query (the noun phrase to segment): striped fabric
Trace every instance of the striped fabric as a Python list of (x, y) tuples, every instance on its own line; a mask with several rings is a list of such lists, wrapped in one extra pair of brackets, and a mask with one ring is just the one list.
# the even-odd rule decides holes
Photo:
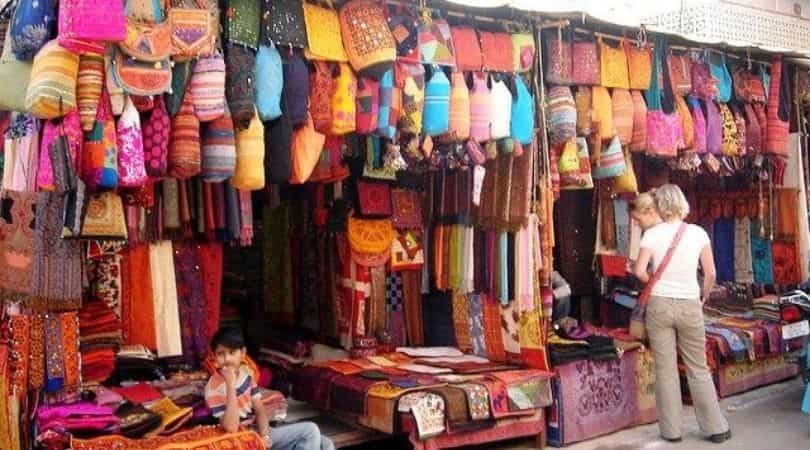
[(565, 86), (554, 86), (549, 90), (548, 99), (549, 134), (552, 145), (559, 145), (564, 143), (572, 138), (576, 137), (576, 124), (577, 114), (575, 102), (569, 88)]
[(208, 182), (219, 182), (231, 177), (234, 173), (236, 162), (236, 148), (233, 122), (229, 112), (226, 107), (224, 115), (202, 126), (202, 146), (202, 179)]
[(81, 126), (84, 131), (90, 131), (94, 124), (102, 88), (104, 84), (104, 59), (102, 55), (88, 54), (80, 55), (78, 70), (77, 83), (77, 96), (78, 106), (81, 122)]
[(255, 113), (248, 128), (236, 131), (236, 165), (234, 174), (231, 183), (236, 189), (247, 191), (258, 190), (264, 188), (265, 184), (264, 159), (265, 155), (264, 136), (264, 126)]
[(625, 89), (615, 88), (613, 91), (611, 101), (612, 105), (613, 123), (618, 136), (622, 145), (629, 145), (633, 139), (633, 131), (634, 127), (633, 120), (633, 100), (629, 91)]
[(425, 104), (423, 118), (423, 125), (424, 133), (431, 136), (435, 136), (446, 133), (449, 127), (450, 82), (442, 70), (436, 67), (432, 76), (425, 89)]
[(193, 96), (187, 91), (179, 112), (171, 121), (170, 141), (168, 152), (168, 167), (169, 175), (175, 178), (184, 179), (197, 175), (201, 171), (200, 136), (200, 123), (194, 112)]
[(380, 97), (379, 95), (379, 110), (377, 134), (383, 137), (393, 139), (396, 134), (396, 125), (399, 119), (401, 103), (401, 90), (394, 85), (394, 71), (392, 69), (385, 72), (379, 80)]
[[(252, 401), (253, 398), (261, 399), (260, 391), (247, 366), (241, 365), (237, 374), (235, 386), (239, 411), (239, 418), (244, 419), (248, 418), (253, 414)], [(227, 396), (227, 387), (224, 377), (218, 372), (212, 375), (207, 384), (205, 390), (205, 398), (206, 404), (211, 411), (214, 417), (219, 418), (223, 416), (226, 410)]]
[(42, 119), (51, 119), (62, 116), (76, 106), (76, 88), (79, 63), (79, 56), (59, 46), (56, 39), (47, 43), (34, 57), (31, 78), (26, 97), (26, 108), (35, 116)]
[(479, 142), (489, 141), (490, 137), (490, 122), (491, 96), (489, 88), (487, 84), (487, 75), (480, 72), (473, 73), (473, 86), (470, 92), (470, 105), (471, 125), (470, 134), (472, 138)]
[(225, 62), (222, 56), (215, 54), (198, 60), (194, 66), (194, 71), (190, 81), (190, 92), (194, 101), (194, 111), (198, 119), (203, 122), (211, 121), (220, 117), (225, 113), (225, 105), (226, 101), (225, 94), (226, 70)]
[(463, 73), (457, 71), (452, 74), (451, 79), (452, 82), (450, 94), (449, 113), (449, 132), (455, 135), (457, 139), (464, 140), (468, 139), (470, 135), (471, 120), (470, 111), (470, 94)]
[[(646, 150), (646, 135), (647, 127), (646, 122), (647, 108), (641, 91), (635, 90), (631, 92), (631, 96), (633, 103), (633, 133), (630, 145), (630, 150), (636, 152)], [(703, 120), (703, 149), (705, 152), (705, 120)]]

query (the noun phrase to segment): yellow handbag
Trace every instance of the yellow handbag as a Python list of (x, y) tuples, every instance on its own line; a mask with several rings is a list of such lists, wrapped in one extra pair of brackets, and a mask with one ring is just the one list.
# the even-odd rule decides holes
[(252, 191), (264, 188), (265, 184), (264, 159), (265, 158), (264, 127), (255, 111), (254, 115), (247, 129), (237, 130), (235, 138), (236, 144), (236, 164), (231, 183), (236, 189)]
[(339, 70), (339, 74), (335, 80), (334, 88), (331, 100), (331, 109), (332, 117), (330, 134), (339, 136), (354, 132), (356, 128), (356, 110), (357, 80), (353, 72), (347, 63), (342, 63), (338, 65)]
[(369, 219), (360, 219), (352, 216), (348, 218), (348, 227), (347, 227), (349, 243), (352, 250), (359, 253), (378, 254), (390, 249), (391, 244), (396, 236), (396, 233), (390, 219), (381, 219), (377, 220)]
[(559, 172), (561, 174), (565, 174), (579, 172), (580, 167), (580, 163), (576, 141), (576, 138), (570, 138), (565, 144), (558, 162)]
[(650, 86), (652, 69), (652, 52), (650, 46), (645, 43), (639, 46), (624, 42), (627, 60), (630, 89), (639, 90), (648, 90)]
[(304, 0), (303, 9), (307, 36), (308, 46), (304, 51), (304, 56), (309, 60), (321, 60), (337, 62), (347, 62), (348, 58), (343, 45), (339, 16), (334, 8), (332, 0), (317, 0), (313, 3)]
[(623, 155), (624, 154), (626, 170), (614, 180), (614, 193), (619, 194), (638, 193), (638, 183), (634, 171), (632, 159), (627, 150), (623, 150)]
[(601, 86), (594, 86), (592, 89), (592, 99), (593, 119), (595, 127), (597, 128), (599, 137), (603, 140), (609, 140), (616, 135), (613, 122), (613, 113), (611, 96), (606, 88)]
[(601, 83), (603, 87), (629, 89), (629, 80), (627, 59), (623, 45), (621, 44), (617, 47), (613, 47), (603, 42), (601, 36), (599, 39), (601, 70)]
[(683, 149), (692, 149), (694, 145), (694, 123), (692, 115), (683, 97), (676, 94), (674, 99), (677, 113), (678, 113), (681, 120), (681, 125), (683, 140)]
[(591, 134), (592, 130), (592, 118), (593, 114), (592, 105), (592, 97), (590, 88), (587, 86), (578, 86), (575, 96), (575, 100), (577, 115), (577, 135), (582, 136), (587, 136)]

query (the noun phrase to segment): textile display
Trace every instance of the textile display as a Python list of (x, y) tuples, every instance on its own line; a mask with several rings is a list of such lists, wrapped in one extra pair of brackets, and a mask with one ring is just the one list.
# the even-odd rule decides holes
[(169, 240), (150, 244), (149, 253), (153, 291), (157, 352), (158, 356), (163, 357), (183, 355), (182, 345), (181, 328), (178, 305), (177, 290), (174, 266), (172, 244)]

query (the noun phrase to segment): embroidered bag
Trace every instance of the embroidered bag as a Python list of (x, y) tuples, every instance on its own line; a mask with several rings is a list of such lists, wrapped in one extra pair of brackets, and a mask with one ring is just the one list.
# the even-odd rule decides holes
[(737, 104), (728, 104), (729, 108), (732, 112), (736, 127), (737, 133), (737, 155), (741, 156), (746, 155), (748, 149), (746, 139), (748, 132), (746, 127), (746, 123), (743, 111), (741, 110), (741, 106)]
[(130, 97), (128, 97), (122, 114), (119, 118), (117, 125), (118, 166), (119, 174), (119, 187), (137, 187), (146, 183), (148, 179), (145, 167), (143, 142), (140, 117)]
[(533, 65), (536, 52), (534, 37), (531, 33), (514, 33), (510, 35), (513, 47), (513, 70), (518, 73), (524, 73), (530, 71)]
[(143, 146), (146, 165), (146, 171), (149, 176), (154, 179), (158, 179), (166, 176), (167, 170), (167, 164), (168, 148), (170, 137), (170, 119), (162, 96), (158, 96), (155, 100), (155, 105), (151, 112), (147, 114), (142, 122)]
[(426, 9), (422, 11), (419, 24), (419, 47), (421, 63), (429, 65), (455, 66), (455, 52), (452, 34), (449, 25), (446, 20), (439, 18), (433, 18), (430, 10)]
[(310, 79), (309, 86), (309, 110), (315, 129), (320, 132), (326, 134), (331, 129), (333, 117), (332, 110), (332, 97), (336, 92), (336, 81), (334, 76), (336, 69), (333, 64), (325, 61), (312, 61), (311, 65), (313, 69), (309, 75)]
[(625, 151), (623, 156), (625, 163), (626, 170), (622, 174), (615, 178), (613, 188), (613, 193), (618, 194), (636, 194), (638, 191), (638, 184), (633, 165), (630, 153)]
[(57, 41), (53, 40), (47, 43), (37, 54), (34, 58), (31, 73), (31, 77), (26, 96), (26, 109), (39, 119), (51, 119), (62, 116), (76, 107), (76, 87), (79, 63), (79, 56), (60, 47)]
[(282, 95), (282, 100), (284, 103), (284, 113), (288, 115), (291, 123), (295, 127), (307, 123), (308, 117), (309, 70), (304, 60), (298, 52), (293, 52), (292, 54), (283, 56), (283, 63), (284, 87)]
[(172, 75), (171, 61), (167, 58), (161, 61), (153, 62), (142, 61), (127, 57), (119, 50), (115, 50), (113, 66), (116, 80), (126, 93), (140, 96), (161, 95), (171, 89)]
[(762, 140), (761, 139), (762, 132), (758, 117), (757, 116), (752, 105), (746, 104), (744, 107), (744, 111), (746, 123), (746, 141), (747, 153), (757, 153), (761, 151)]
[(615, 136), (616, 132), (613, 122), (613, 114), (612, 101), (608, 90), (602, 86), (595, 86), (591, 88), (592, 98), (593, 120), (597, 128), (598, 137), (602, 140), (610, 139)]
[(66, 43), (63, 41), (80, 40), (102, 42), (110, 42), (123, 41), (127, 34), (126, 18), (123, 2), (116, 0), (59, 0), (58, 29), (60, 43)]
[(688, 96), (688, 104), (692, 114), (693, 130), (693, 143), (692, 148), (699, 154), (703, 154), (707, 152), (707, 125), (705, 116), (699, 99), (693, 95)]
[(788, 137), (790, 110), (790, 93), (789, 78), (782, 66), (781, 56), (774, 56), (772, 60), (770, 89), (768, 97), (767, 112), (766, 139), (764, 145), (764, 153), (782, 156), (788, 156)]
[(531, 144), (533, 136), (535, 111), (534, 110), (534, 99), (527, 88), (522, 76), (515, 75), (514, 80), (516, 93), (511, 110), (511, 137), (522, 144), (527, 145)]
[[(221, 182), (233, 176), (235, 172), (236, 162), (236, 149), (235, 132), (230, 113), (226, 107), (223, 115), (202, 125), (201, 132), (201, 155), (202, 161), (201, 178), (207, 182)], [(261, 138), (260, 144), (263, 148), (265, 139)], [(262, 177), (265, 169), (261, 166)]]
[[(32, 63), (28, 61), (22, 61), (17, 59), (12, 52), (11, 48), (12, 40), (10, 35), (11, 29), (10, 24), (3, 36), (5, 37), (2, 47), (2, 55), (0, 55), (0, 79), (5, 80), (0, 85), (0, 110), (13, 111), (25, 111), (25, 99), (30, 78)], [(3, 19), (8, 16), (12, 13), (8, 10), (13, 4), (13, 2), (8, 2), (4, 11), (0, 11), (0, 22), (5, 23), (11, 19)]]
[(396, 43), (396, 49), (397, 61), (417, 64), (421, 64), (421, 55), (419, 49), (419, 29), (420, 21), (415, 12), (404, 6), (388, 4), (388, 23), (390, 31)]
[(592, 100), (591, 89), (586, 86), (578, 86), (576, 89), (575, 100), (577, 115), (576, 121), (577, 131), (577, 135), (582, 136), (589, 136), (592, 131), (592, 115)]
[(89, 131), (93, 126), (97, 112), (102, 89), (104, 85), (104, 56), (87, 54), (79, 56), (79, 63), (77, 77), (77, 100), (78, 110), (80, 115), (82, 128), (85, 131)]
[(718, 91), (717, 97), (718, 101), (725, 103), (731, 99), (732, 91), (732, 79), (726, 64), (726, 58), (725, 54), (721, 54), (720, 59), (714, 58), (710, 58), (710, 72), (712, 77), (716, 80)]
[(400, 114), (397, 126), (398, 130), (402, 133), (406, 133), (417, 135), (422, 132), (425, 106), (425, 70), (423, 65), (398, 62), (395, 65), (395, 85), (401, 93), (401, 103)]
[(389, 183), (359, 180), (357, 183), (357, 191), (359, 212), (362, 216), (371, 218), (390, 217), (392, 213), (391, 191)]
[(455, 50), (455, 66), (458, 71), (478, 71), (482, 70), (483, 64), (483, 57), (477, 33), (474, 28), (466, 26), (455, 26), (451, 28), (452, 39)]
[(766, 99), (764, 87), (760, 78), (743, 67), (739, 67), (734, 71), (733, 78), (733, 84), (735, 96), (742, 102), (751, 103), (765, 103)]
[(622, 43), (617, 48), (605, 43), (600, 36), (599, 40), (601, 76), (601, 85), (610, 88), (616, 88), (629, 89), (629, 80), (627, 60)]
[(225, 91), (226, 79), (226, 68), (224, 58), (219, 54), (212, 55), (198, 59), (194, 66), (193, 73), (190, 82), (189, 93), (192, 97), (195, 114), (201, 122), (208, 122), (220, 117), (224, 114), (226, 105)]
[(694, 143), (695, 126), (692, 117), (691, 113), (683, 97), (675, 94), (674, 99), (676, 110), (679, 116), (681, 124), (682, 140), (682, 149), (693, 149)]
[(172, 178), (183, 179), (190, 178), (198, 174), (201, 170), (200, 131), (200, 123), (194, 112), (193, 97), (187, 92), (180, 110), (171, 122), (170, 139), (168, 154), (168, 173)]
[(545, 76), (546, 81), (553, 84), (566, 85), (570, 85), (574, 81), (573, 76), (572, 45), (571, 40), (563, 36), (562, 28), (557, 28), (556, 33), (552, 32), (548, 32), (545, 40), (547, 44), (545, 56), (547, 57), (547, 62)]
[(281, 116), (281, 102), (283, 87), (283, 73), (281, 57), (275, 46), (271, 45), (261, 45), (258, 50), (255, 60), (254, 81), (254, 101), (261, 121), (271, 121), (276, 119)]
[(488, 85), (488, 75), (482, 72), (472, 72), (473, 87), (470, 92), (470, 111), (471, 121), (470, 132), (471, 138), (479, 142), (484, 142), (489, 140), (491, 136), (490, 131), (491, 108), (492, 108), (490, 87)]
[(80, 238), (85, 239), (124, 240), (127, 238), (127, 230), (122, 200), (120, 196), (114, 192), (109, 191), (100, 193), (93, 194), (88, 198), (80, 234)]
[(724, 156), (736, 156), (738, 148), (738, 132), (733, 114), (726, 103), (718, 103), (718, 106), (722, 123), (722, 138), (721, 151)]
[(692, 64), (692, 91), (696, 96), (702, 100), (713, 100), (718, 94), (717, 80), (712, 75), (708, 64), (704, 62), (697, 62), (697, 61)]
[(563, 86), (552, 86), (548, 92), (548, 115), (549, 137), (552, 146), (558, 146), (563, 144), (576, 136), (576, 121), (577, 115), (576, 106), (569, 87)]
[(85, 134), (81, 157), (82, 179), (89, 187), (113, 189), (118, 186), (118, 154), (115, 123), (112, 116), (109, 95), (103, 89), (98, 110), (96, 121), (91, 131)]
[(576, 137), (566, 142), (562, 147), (562, 151), (560, 154), (558, 161), (558, 170), (561, 175), (579, 174), (580, 167), (580, 161), (577, 149)]
[(620, 140), (617, 135), (611, 141), (607, 148), (602, 151), (599, 157), (599, 165), (593, 169), (593, 178), (598, 179), (614, 178), (620, 176), (626, 171), (627, 167)]
[(573, 83), (579, 85), (599, 85), (601, 82), (601, 67), (599, 57), (599, 51), (595, 39), (591, 36), (583, 40), (578, 40), (574, 38), (572, 44), (572, 75)]
[(389, 29), (382, 6), (376, 0), (351, 0), (342, 6), (339, 13), (344, 47), (350, 62), (355, 71), (361, 76), (368, 76), (378, 80), (387, 70), (391, 69), (396, 56), (396, 44)]
[(280, 118), (268, 124), (269, 132), (265, 131), (265, 147), (269, 149), (270, 155), (268, 167), (269, 171), (268, 177), (270, 183), (277, 184), (285, 183), (289, 181), (291, 174), (291, 144), (293, 133), (293, 129), (291, 124), (287, 115), (283, 114)]
[[(653, 64), (653, 71), (651, 79), (651, 86), (647, 93), (647, 146), (646, 151), (648, 155), (663, 157), (672, 157), (677, 156), (677, 151), (682, 141), (682, 136), (680, 122), (680, 116), (676, 113), (672, 88), (665, 50), (666, 44), (663, 37), (657, 36), (654, 46), (655, 50)], [(663, 75), (662, 85), (659, 86), (659, 70)]]
[(611, 99), (613, 122), (614, 127), (622, 145), (626, 146), (630, 144), (633, 138), (633, 114), (634, 110), (632, 97), (629, 91), (625, 89), (614, 88)]
[[(260, 28), (261, 6), (260, 2), (255, 0), (227, 0), (227, 9), (225, 29), (225, 35), (229, 43), (242, 45), (254, 50), (258, 48), (260, 35)], [(301, 2), (296, 2), (297, 17), (301, 28), (303, 20), (301, 6)], [(274, 1), (273, 4), (284, 4), (284, 1)], [(277, 18), (271, 16), (271, 20)]]
[(394, 70), (390, 69), (379, 79), (380, 99), (379, 106), (378, 127), (375, 134), (392, 139), (396, 136), (397, 128), (401, 109), (401, 90), (394, 82)]
[(625, 41), (624, 43), (628, 66), (629, 85), (630, 89), (639, 90), (645, 90), (649, 89), (652, 70), (652, 51), (646, 41), (639, 45), (633, 45)]
[(347, 63), (342, 63), (338, 65), (338, 73), (335, 83), (335, 88), (331, 96), (331, 111), (332, 115), (331, 126), (328, 131), (328, 134), (339, 136), (345, 135), (354, 132), (356, 128), (356, 108), (357, 80), (353, 72)]
[(235, 146), (236, 154), (235, 167), (231, 183), (238, 190), (252, 191), (261, 189), (265, 187), (265, 173), (264, 169), (265, 151), (265, 133), (264, 126), (255, 113), (247, 128), (235, 131)]
[(647, 114), (647, 107), (641, 92), (637, 90), (633, 90), (631, 93), (633, 104), (633, 137), (630, 143), (630, 150), (633, 152), (642, 152), (646, 150), (646, 138), (647, 126), (646, 122)]
[(119, 45), (120, 50), (129, 56), (144, 61), (158, 61), (163, 60), (171, 55), (172, 45), (171, 24), (167, 21), (159, 23), (140, 21), (128, 16), (127, 21), (127, 29), (126, 38)]
[(718, 108), (715, 102), (711, 100), (705, 100), (704, 103), (706, 110), (706, 143), (708, 152), (716, 155), (721, 153), (723, 134), (723, 125)]
[(347, 62), (348, 58), (343, 47), (339, 17), (332, 4), (332, 0), (325, 0), (325, 7), (318, 4), (313, 4), (306, 1), (303, 2), (303, 12), (306, 28), (308, 45), (305, 51), (306, 58), (312, 60), (323, 60), (337, 62)]
[(379, 108), (379, 84), (376, 80), (361, 76), (358, 80), (358, 91), (356, 101), (356, 132), (360, 134), (371, 134), (378, 128)]
[[(512, 94), (506, 83), (507, 80), (501, 79), (501, 75), (494, 75), (491, 92), (491, 103), (490, 118), (491, 138), (494, 140), (509, 137), (511, 130), (511, 122)], [(568, 106), (573, 106), (573, 97), (569, 97), (571, 102)], [(574, 118), (575, 120), (576, 114), (574, 109)], [(575, 123), (573, 128), (575, 131)], [(570, 88), (568, 92), (570, 94)]]
[(292, 184), (303, 184), (308, 180), (319, 160), (325, 143), (325, 135), (317, 132), (314, 127), (310, 117), (305, 124), (294, 131), (291, 150), (292, 156), (292, 171), (289, 182)]
[(57, 0), (18, 0), (9, 28), (9, 35), (12, 53), (21, 61), (31, 61), (50, 40), (53, 23), (57, 18)]
[(301, 49), (307, 47), (307, 30), (301, 0), (262, 0), (261, 23), (261, 40), (263, 45), (274, 44), (279, 47), (290, 47)]
[(172, 81), (170, 91), (164, 95), (167, 110), (170, 116), (174, 117), (181, 107), (188, 85), (193, 74), (194, 60), (189, 60), (182, 62), (175, 62), (172, 71)]
[(464, 74), (457, 70), (452, 73), (449, 109), (449, 131), (457, 140), (467, 140), (470, 136), (471, 121), (470, 108), (470, 93), (465, 80)]
[[(432, 71), (432, 75), (425, 88), (425, 102), (423, 120), (424, 133), (430, 136), (437, 136), (446, 133), (449, 129), (450, 82), (442, 69), (437, 66), (433, 66)], [(403, 91), (403, 98), (407, 96), (407, 91)]]
[(669, 71), (672, 87), (676, 94), (683, 96), (690, 94), (693, 90), (692, 73), (692, 58), (687, 54), (682, 54), (678, 55), (670, 53), (667, 57), (669, 66)]
[(499, 32), (489, 32), (483, 31), (479, 33), (483, 57), (484, 71), (501, 72), (511, 72), (513, 64), (513, 49), (510, 34)]
[(209, 55), (216, 50), (216, 43), (219, 30), (219, 14), (216, 7), (206, 3), (206, 0), (193, 0), (193, 7), (172, 6), (169, 11), (168, 19), (171, 25), (172, 37), (172, 59), (177, 62)]
[(244, 128), (252, 120), (254, 113), (254, 89), (253, 76), (255, 64), (255, 57), (252, 51), (242, 46), (228, 44), (226, 48), (226, 97), (229, 108), (235, 128)]

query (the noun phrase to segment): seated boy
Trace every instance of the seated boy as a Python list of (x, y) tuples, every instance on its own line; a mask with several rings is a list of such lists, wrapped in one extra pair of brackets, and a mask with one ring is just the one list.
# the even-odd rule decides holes
[(218, 370), (208, 381), (205, 391), (205, 401), (226, 432), (236, 432), (240, 426), (254, 424), (254, 428), (265, 440), (265, 444), (268, 449), (279, 450), (334, 450), (334, 445), (327, 437), (321, 436), (319, 429), (313, 422), (303, 422), (286, 425), (270, 429), (268, 415), (262, 402), (258, 387), (247, 366), (242, 363), (246, 350), (244, 336), (239, 328), (222, 328), (213, 336), (211, 344)]

